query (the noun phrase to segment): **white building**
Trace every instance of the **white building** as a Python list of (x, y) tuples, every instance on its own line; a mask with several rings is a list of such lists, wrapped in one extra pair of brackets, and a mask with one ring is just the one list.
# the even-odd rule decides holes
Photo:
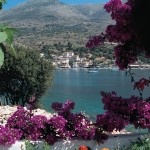
[(90, 63), (89, 61), (83, 61), (81, 64), (82, 67), (85, 68), (89, 67)]
[(73, 62), (73, 68), (78, 68), (79, 66), (78, 62)]
[(65, 58), (63, 58), (59, 60), (58, 59), (57, 63), (59, 67), (64, 68), (70, 68), (69, 61), (69, 59)]
[(79, 55), (76, 55), (73, 57), (74, 61), (80, 61), (80, 59)]
[(74, 56), (74, 53), (72, 52), (64, 52), (63, 55), (64, 58), (70, 58)]

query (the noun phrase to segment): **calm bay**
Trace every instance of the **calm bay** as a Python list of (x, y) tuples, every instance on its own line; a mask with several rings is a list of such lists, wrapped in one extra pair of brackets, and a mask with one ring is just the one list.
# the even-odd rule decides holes
[[(61, 70), (59, 69), (55, 71), (54, 79), (54, 83), (52, 87), (48, 89), (48, 90), (45, 95), (41, 98), (41, 102), (44, 108), (45, 109), (51, 112), (53, 112), (51, 108), (52, 101), (53, 102), (64, 102), (67, 100), (71, 100), (75, 102), (75, 107), (74, 112), (84, 112), (89, 115), (93, 116), (104, 112), (100, 94), (100, 91), (105, 91), (107, 92), (116, 91), (118, 96), (122, 96), (128, 99), (131, 95), (135, 95), (139, 96), (139, 95), (138, 91), (133, 89), (133, 83), (131, 83), (131, 78), (128, 73), (126, 76), (126, 71), (115, 71), (108, 69), (98, 69), (97, 72), (93, 72), (89, 73), (86, 69), (79, 70), (81, 69), (75, 70), (68, 69)], [(149, 77), (149, 69), (146, 70), (142, 69), (135, 69), (131, 71), (135, 74), (134, 75), (136, 80), (137, 80), (142, 77)], [(143, 97), (148, 97), (149, 93), (150, 87), (148, 87), (144, 90), (143, 95)]]

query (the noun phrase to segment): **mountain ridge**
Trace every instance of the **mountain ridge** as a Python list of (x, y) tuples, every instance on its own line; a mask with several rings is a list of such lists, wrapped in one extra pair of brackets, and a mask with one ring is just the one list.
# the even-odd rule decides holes
[[(108, 13), (106, 13), (104, 9), (102, 4), (97, 5), (91, 4), (83, 5), (68, 5), (57, 0), (42, 0), (44, 1), (36, 0), (37, 1), (32, 0), (28, 0), (28, 1), (21, 4), (8, 11), (1, 12), (0, 17), (0, 23), (5, 23), (9, 24), (17, 29), (18, 29), (19, 33), (16, 37), (16, 43), (27, 45), (41, 49), (40, 48), (45, 44), (59, 42), (70, 42), (79, 45), (85, 45), (86, 41), (91, 35), (98, 34), (104, 30), (108, 24), (112, 22)], [(38, 44), (43, 42), (44, 44)]]

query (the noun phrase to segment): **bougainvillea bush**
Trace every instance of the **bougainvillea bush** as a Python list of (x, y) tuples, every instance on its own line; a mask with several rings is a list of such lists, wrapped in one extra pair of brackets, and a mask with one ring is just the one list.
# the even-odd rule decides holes
[(46, 118), (45, 116), (39, 115), (33, 115), (32, 111), (25, 109), (19, 105), (17, 111), (13, 113), (11, 117), (8, 120), (5, 126), (0, 125), (0, 144), (5, 145), (9, 145), (14, 143), (18, 140), (26, 139), (35, 141), (38, 140), (43, 140), (51, 145), (60, 140), (70, 140), (73, 138), (77, 138), (87, 140), (96, 140), (99, 144), (105, 142), (108, 138), (109, 133), (115, 130), (119, 131), (126, 127), (125, 126), (132, 123), (135, 127), (139, 127), (146, 128), (150, 126), (149, 118), (150, 114), (150, 104), (142, 100), (138, 100), (138, 97), (132, 97), (127, 100), (117, 96), (115, 92), (110, 93), (100, 92), (103, 98), (102, 100), (104, 104), (104, 108), (107, 112), (105, 114), (97, 115), (97, 118), (95, 122), (91, 122), (90, 120), (86, 118), (84, 114), (80, 113), (73, 113), (70, 111), (74, 109), (75, 103), (68, 99), (64, 104), (56, 102), (52, 104), (52, 107), (57, 113), (50, 118)]
[(129, 73), (131, 77), (131, 82), (134, 82), (134, 87), (138, 90), (140, 97), (131, 96), (131, 98), (127, 99), (121, 97), (117, 97), (115, 92), (109, 93), (102, 92), (104, 107), (107, 110), (105, 114), (99, 117), (104, 117), (104, 115), (108, 116), (113, 118), (115, 116), (121, 122), (122, 118), (126, 124), (132, 123), (136, 127), (149, 128), (149, 123), (150, 121), (149, 116), (150, 106), (149, 102), (149, 98), (143, 99), (142, 92), (146, 86), (149, 86), (150, 80), (142, 77), (139, 81), (135, 81), (132, 73), (130, 68), (130, 64), (134, 63), (139, 59), (137, 59), (140, 54), (144, 54), (148, 59), (150, 56), (150, 46), (149, 41), (150, 29), (150, 25), (148, 21), (149, 16), (148, 1), (144, 0), (145, 1), (139, 0), (128, 0), (124, 3), (120, 0), (111, 0), (105, 4), (104, 9), (110, 14), (112, 18), (115, 22), (113, 25), (108, 25), (105, 32), (98, 35), (94, 36), (87, 42), (86, 47), (90, 48), (103, 45), (107, 41), (116, 43), (116, 46), (114, 46), (115, 60), (116, 65), (121, 69), (119, 70), (129, 69)]
[(104, 105), (104, 109), (106, 110), (105, 114), (99, 115), (98, 114), (96, 124), (100, 126), (102, 124), (104, 130), (110, 132), (114, 130), (112, 129), (120, 130), (129, 124), (133, 124), (137, 129), (138, 127), (145, 128), (150, 128), (150, 99), (149, 97), (144, 99), (143, 98), (142, 92), (146, 86), (149, 86), (150, 80), (148, 79), (142, 78), (138, 81), (135, 80), (131, 71), (130, 65), (138, 61), (138, 57), (140, 54), (144, 54), (146, 58), (150, 58), (150, 46), (149, 42), (150, 28), (150, 24), (148, 21), (149, 16), (148, 1), (144, 0), (128, 0), (124, 3), (120, 0), (110, 0), (104, 7), (106, 11), (111, 14), (112, 19), (116, 22), (112, 25), (108, 25), (105, 32), (98, 35), (94, 36), (87, 42), (86, 46), (90, 49), (97, 46), (101, 46), (107, 42), (113, 42), (117, 44), (114, 46), (115, 60), (116, 65), (118, 66), (120, 70), (129, 69), (128, 73), (130, 74), (131, 80), (134, 84), (134, 88), (138, 90), (140, 96), (132, 96), (129, 98), (120, 97), (114, 92), (105, 93), (107, 92), (101, 92), (102, 98)]
[(57, 102), (52, 104), (52, 108), (57, 112), (57, 115), (53, 115), (53, 117), (49, 118), (45, 118), (47, 117), (40, 115), (35, 115), (34, 117), (32, 111), (26, 110), (22, 107), (20, 106), (19, 105), (17, 111), (13, 113), (13, 115), (8, 119), (7, 124), (3, 127), (2, 125), (0, 128), (0, 144), (2, 144), (6, 145), (15, 143), (16, 140), (26, 139), (35, 141), (38, 140), (45, 140), (49, 145), (53, 144), (59, 140), (62, 139), (66, 139), (64, 140), (70, 139), (74, 137), (77, 137), (82, 139), (89, 140), (93, 139), (94, 136), (95, 138), (95, 132), (96, 128), (94, 125), (90, 124), (90, 120), (86, 119), (86, 118), (83, 114), (79, 113), (72, 113), (71, 110), (74, 109), (74, 102), (73, 102), (69, 100), (63, 105), (62, 103), (57, 103)]

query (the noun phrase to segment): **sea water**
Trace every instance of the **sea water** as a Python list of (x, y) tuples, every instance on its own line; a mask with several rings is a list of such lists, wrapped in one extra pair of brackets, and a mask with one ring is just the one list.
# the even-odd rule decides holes
[[(116, 91), (118, 96), (121, 96), (125, 98), (129, 98), (131, 95), (135, 95), (139, 96), (139, 94), (137, 90), (133, 88), (134, 83), (131, 83), (131, 78), (129, 74), (126, 75), (126, 71), (115, 71), (108, 69), (98, 69), (97, 72), (89, 73), (88, 70), (84, 69), (79, 69), (75, 70), (67, 69), (61, 70), (59, 69), (55, 71), (54, 79), (54, 83), (52, 87), (48, 89), (45, 95), (40, 100), (44, 108), (45, 109), (51, 112), (53, 112), (51, 108), (52, 101), (53, 102), (64, 102), (67, 100), (71, 100), (75, 102), (75, 107), (74, 112), (84, 112), (88, 115), (92, 116), (96, 116), (96, 114), (104, 113), (105, 111), (103, 108), (103, 104), (101, 100), (100, 91), (105, 91), (107, 92)], [(136, 81), (137, 80), (142, 77), (149, 77), (149, 74), (150, 70), (144, 70), (136, 69), (132, 71)], [(149, 93), (150, 87), (149, 87), (145, 89), (143, 93), (143, 97), (148, 97)]]

